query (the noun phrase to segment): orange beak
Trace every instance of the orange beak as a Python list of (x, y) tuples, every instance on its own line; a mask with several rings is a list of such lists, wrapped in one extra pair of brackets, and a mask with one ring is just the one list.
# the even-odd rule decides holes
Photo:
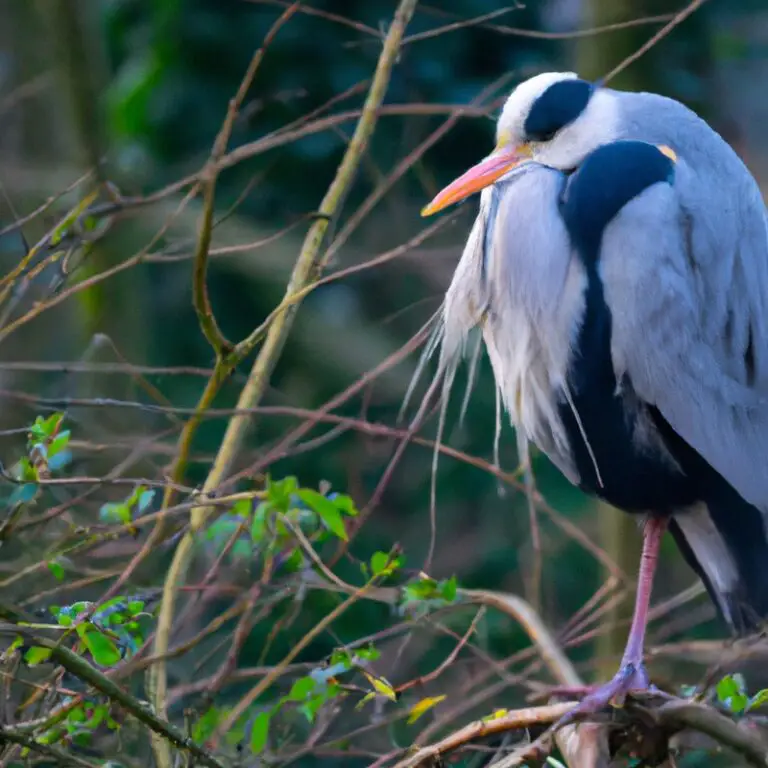
[(511, 170), (532, 158), (532, 152), (527, 143), (514, 148), (500, 146), (490, 155), (470, 169), (438, 193), (436, 197), (421, 211), (421, 216), (429, 216), (482, 190), (495, 182)]

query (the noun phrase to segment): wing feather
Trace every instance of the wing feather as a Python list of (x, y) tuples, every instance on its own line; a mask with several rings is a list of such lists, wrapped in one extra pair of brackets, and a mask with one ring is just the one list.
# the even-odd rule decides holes
[(749, 502), (766, 512), (768, 505), (768, 390), (764, 374), (768, 353), (766, 307), (768, 243), (765, 238), (765, 220), (744, 222), (731, 248), (714, 255), (712, 248), (721, 246), (714, 238), (707, 243), (707, 225), (685, 208), (685, 185), (696, 181), (681, 162), (675, 185), (657, 184), (626, 206), (605, 231), (601, 254), (601, 268), (607, 300), (613, 316), (612, 354), (618, 378), (626, 374), (640, 397), (657, 408), (672, 427)]

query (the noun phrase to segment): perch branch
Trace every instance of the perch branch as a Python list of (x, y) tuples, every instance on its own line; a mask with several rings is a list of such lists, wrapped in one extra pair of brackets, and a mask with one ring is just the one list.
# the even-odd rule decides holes
[(434, 744), (424, 747), (405, 759), (397, 763), (393, 768), (414, 768), (433, 764), (441, 757), (467, 744), (489, 736), (552, 723), (573, 709), (577, 702), (571, 701), (544, 706), (518, 709), (508, 712), (501, 716), (479, 720), (467, 725)]
[[(719, 744), (739, 753), (753, 766), (768, 766), (768, 743), (757, 733), (749, 730), (712, 707), (682, 699), (660, 697), (656, 694), (637, 694), (630, 706), (615, 710), (611, 723), (584, 722), (576, 726), (569, 726), (556, 733), (549, 729), (533, 743), (523, 745), (511, 754), (494, 764), (494, 768), (516, 768), (533, 759), (538, 759), (550, 749), (553, 737), (571, 768), (607, 768), (610, 764), (607, 746), (606, 731), (612, 727), (625, 728), (634, 724), (648, 726), (648, 715), (668, 738), (683, 731), (696, 731), (709, 737)], [(398, 763), (392, 768), (421, 768), (465, 745), (489, 736), (539, 725), (555, 724), (562, 713), (566, 713), (574, 707), (575, 702), (565, 702), (511, 711), (499, 717), (473, 722), (429, 746), (424, 747)], [(566, 731), (573, 728), (579, 729), (566, 736)]]

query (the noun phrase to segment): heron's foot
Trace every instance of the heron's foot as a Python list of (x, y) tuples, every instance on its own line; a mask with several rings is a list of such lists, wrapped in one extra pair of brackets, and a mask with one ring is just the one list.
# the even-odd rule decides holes
[(611, 705), (618, 707), (622, 706), (627, 695), (636, 692), (652, 692), (657, 689), (650, 682), (643, 663), (624, 662), (614, 678), (607, 683), (597, 686), (572, 687), (559, 689), (559, 691), (567, 691), (572, 695), (585, 695), (579, 704), (562, 718), (557, 727), (562, 726), (588, 715), (596, 714)]

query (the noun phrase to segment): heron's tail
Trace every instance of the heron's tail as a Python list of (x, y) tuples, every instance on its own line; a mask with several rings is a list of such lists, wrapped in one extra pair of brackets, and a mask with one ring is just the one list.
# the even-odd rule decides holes
[(684, 557), (700, 577), (723, 619), (740, 635), (753, 632), (768, 622), (768, 539), (764, 517), (760, 510), (743, 500), (730, 488), (726, 491), (692, 509), (676, 514), (670, 524), (670, 529)]

